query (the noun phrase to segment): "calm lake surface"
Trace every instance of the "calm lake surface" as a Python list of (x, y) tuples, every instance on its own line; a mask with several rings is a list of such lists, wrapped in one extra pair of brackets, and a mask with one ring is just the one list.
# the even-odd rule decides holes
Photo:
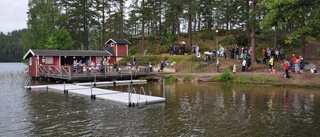
[[(42, 90), (35, 90), (27, 91), (22, 87), (27, 77), (24, 72), (26, 67), (23, 63), (0, 63), (0, 76), (1, 80), (0, 99), (0, 136), (118, 136), (245, 136), (320, 136), (320, 89), (287, 88), (264, 86), (200, 83), (166, 83), (165, 87), (166, 93), (166, 103), (154, 104), (141, 107), (129, 108), (125, 105), (99, 99), (91, 100), (90, 97), (74, 94), (64, 94), (63, 92)], [(148, 82), (148, 84), (134, 86), (138, 89), (143, 86), (147, 93), (156, 96), (162, 96), (162, 82)], [(117, 90), (127, 91), (126, 86), (121, 87), (106, 87)]]

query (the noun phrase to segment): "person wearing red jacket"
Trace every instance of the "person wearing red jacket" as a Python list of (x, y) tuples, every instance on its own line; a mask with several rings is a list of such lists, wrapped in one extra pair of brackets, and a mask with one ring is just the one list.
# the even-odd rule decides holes
[(289, 73), (289, 62), (285, 60), (284, 63), (285, 77), (286, 78), (290, 78)]
[(295, 63), (297, 59), (295, 55), (296, 54), (292, 54), (290, 65), (290, 67), (294, 73), (295, 68), (294, 70), (295, 64)]

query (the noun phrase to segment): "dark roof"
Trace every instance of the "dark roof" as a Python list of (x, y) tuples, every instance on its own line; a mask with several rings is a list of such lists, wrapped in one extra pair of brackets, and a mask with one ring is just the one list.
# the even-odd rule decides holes
[(106, 51), (113, 55), (115, 55), (113, 51), (112, 47), (108, 47), (104, 46), (102, 48), (103, 51)]
[(115, 39), (109, 39), (106, 43), (106, 44), (112, 41), (113, 42), (121, 45), (125, 45), (132, 44), (130, 42), (125, 39), (121, 40)]
[(25, 55), (23, 58), (26, 59), (32, 56), (114, 56), (113, 52), (111, 53), (107, 51), (91, 50), (41, 50), (29, 49), (29, 50)]

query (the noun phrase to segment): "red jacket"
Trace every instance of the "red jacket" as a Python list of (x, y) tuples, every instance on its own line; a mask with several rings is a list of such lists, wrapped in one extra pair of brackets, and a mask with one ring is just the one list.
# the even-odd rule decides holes
[(284, 66), (285, 70), (289, 70), (289, 64), (287, 63), (286, 62)]
[(291, 63), (295, 63), (295, 62), (297, 59), (295, 56), (291, 58)]

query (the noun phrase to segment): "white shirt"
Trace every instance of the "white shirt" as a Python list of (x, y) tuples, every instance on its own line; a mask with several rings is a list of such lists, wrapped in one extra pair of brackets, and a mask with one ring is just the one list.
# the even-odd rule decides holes
[(242, 66), (246, 66), (246, 60), (244, 60), (243, 59)]

